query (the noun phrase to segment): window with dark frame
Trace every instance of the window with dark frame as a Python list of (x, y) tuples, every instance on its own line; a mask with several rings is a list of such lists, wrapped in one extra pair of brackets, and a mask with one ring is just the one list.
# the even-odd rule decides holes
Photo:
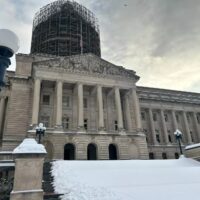
[(149, 154), (149, 159), (151, 160), (155, 159), (154, 154), (155, 153), (151, 152)]
[(164, 151), (162, 154), (162, 158), (165, 159), (167, 159), (167, 155)]
[(196, 119), (197, 117), (197, 121), (200, 125), (200, 115), (197, 114)]
[(168, 114), (165, 113), (164, 115), (165, 121), (166, 122), (168, 122)]
[(159, 130), (156, 129), (155, 131), (156, 133), (156, 139), (158, 143), (160, 143), (160, 139)]
[(47, 94), (43, 95), (42, 100), (42, 104), (45, 105), (50, 105), (50, 95), (45, 95)]
[(84, 129), (87, 130), (88, 130), (88, 119), (84, 119)]
[(141, 118), (143, 121), (146, 120), (145, 112), (141, 112)]
[(172, 141), (171, 132), (170, 130), (166, 131), (168, 132), (168, 139), (170, 143), (174, 142)]
[(175, 159), (179, 159), (179, 153), (176, 152), (174, 155), (175, 157)]
[(191, 140), (193, 143), (194, 141), (193, 132), (191, 131), (190, 130)]
[(63, 129), (67, 129), (65, 130), (69, 129), (69, 118), (67, 117), (63, 117), (62, 122)]
[(118, 129), (118, 121), (116, 120), (114, 121), (115, 131), (119, 130)]

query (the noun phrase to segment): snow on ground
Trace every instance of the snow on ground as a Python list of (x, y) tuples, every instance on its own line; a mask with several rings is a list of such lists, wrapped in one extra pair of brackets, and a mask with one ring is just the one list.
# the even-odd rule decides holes
[(190, 159), (182, 158), (178, 160), (131, 160), (127, 161), (123, 160), (119, 161), (55, 161), (53, 164), (53, 168), (52, 173), (55, 179), (54, 181), (54, 185), (56, 192), (64, 194), (61, 200), (147, 200), (186, 200), (190, 199), (195, 200), (200, 200), (199, 190), (200, 186), (200, 163)]

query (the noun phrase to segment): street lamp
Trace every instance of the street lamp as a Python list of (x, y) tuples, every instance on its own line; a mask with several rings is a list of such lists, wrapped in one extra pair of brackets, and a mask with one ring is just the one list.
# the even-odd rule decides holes
[(177, 141), (178, 141), (179, 146), (181, 155), (183, 154), (181, 145), (182, 133), (181, 131), (177, 129), (174, 133), (175, 136)]
[(15, 33), (7, 29), (0, 29), (0, 87), (4, 86), (5, 85), (4, 81), (5, 71), (6, 73), (6, 68), (8, 68), (11, 63), (10, 59), (13, 55), (13, 54), (17, 52), (19, 48), (19, 40)]
[(46, 129), (46, 127), (42, 124), (44, 123), (39, 123), (39, 124), (36, 128), (36, 137), (39, 136), (39, 140), (38, 142), (40, 145), (41, 141), (41, 136), (44, 136)]

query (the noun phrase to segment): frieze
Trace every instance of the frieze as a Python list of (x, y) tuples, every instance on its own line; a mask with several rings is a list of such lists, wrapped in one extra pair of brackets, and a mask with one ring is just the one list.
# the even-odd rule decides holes
[(117, 66), (110, 63), (96, 56), (87, 54), (87, 55), (78, 56), (66, 57), (62, 58), (62, 57), (57, 58), (46, 61), (42, 61), (33, 63), (34, 66), (39, 66), (37, 67), (46, 66), (51, 69), (60, 68), (65, 69), (66, 71), (78, 73), (89, 74), (96, 74), (103, 75), (120, 76), (124, 77), (138, 80), (139, 78), (135, 73), (133, 70), (128, 70), (120, 66)]

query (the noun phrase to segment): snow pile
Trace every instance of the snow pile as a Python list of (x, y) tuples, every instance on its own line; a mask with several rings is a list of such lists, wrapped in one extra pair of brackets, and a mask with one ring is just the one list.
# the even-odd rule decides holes
[(192, 149), (200, 147), (200, 143), (196, 143), (198, 144), (194, 144), (186, 146), (185, 149), (186, 150)]
[(13, 154), (19, 154), (28, 153), (26, 154), (31, 153), (46, 153), (46, 151), (43, 145), (42, 144), (38, 144), (35, 140), (36, 139), (32, 139), (31, 138), (27, 139), (24, 139), (22, 143), (19, 146), (14, 149)]
[(147, 200), (186, 200), (190, 199), (195, 200), (199, 200), (200, 174), (200, 163), (197, 162), (191, 159), (182, 158), (178, 160), (146, 160), (148, 161), (141, 160), (119, 161), (55, 161), (53, 164), (53, 168), (52, 173), (54, 177), (54, 185), (56, 192), (64, 194), (61, 200)]

